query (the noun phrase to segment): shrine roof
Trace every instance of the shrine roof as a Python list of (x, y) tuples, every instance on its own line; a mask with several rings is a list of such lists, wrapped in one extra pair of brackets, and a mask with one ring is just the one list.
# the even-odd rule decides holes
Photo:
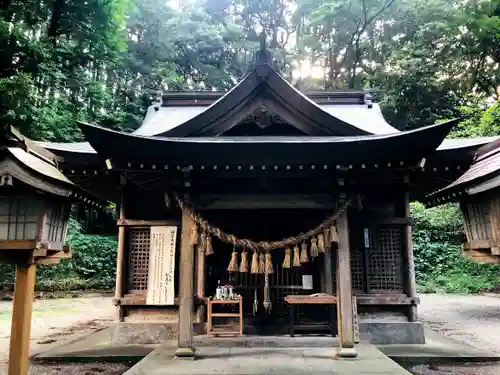
[[(215, 113), (219, 117), (211, 123), (224, 122), (224, 114), (227, 108), (220, 108), (224, 100), (234, 102), (234, 108), (238, 102), (238, 120), (243, 117), (241, 113), (248, 115), (260, 107), (268, 108), (269, 112), (279, 112), (293, 123), (293, 118), (301, 115), (288, 113), (289, 100), (290, 96), (296, 96), (295, 108), (305, 113), (312, 113), (316, 111), (315, 116), (323, 116), (323, 119), (316, 121), (328, 123), (323, 131), (316, 129), (310, 124), (304, 128), (306, 134), (325, 135), (339, 135), (387, 134), (399, 131), (387, 123), (378, 104), (371, 101), (369, 92), (360, 91), (342, 91), (300, 92), (269, 67), (274, 79), (269, 79), (271, 83), (282, 87), (276, 88), (283, 92), (282, 98), (277, 100), (268, 81), (250, 82), (252, 87), (246, 87), (247, 92), (243, 93), (232, 90), (226, 93), (198, 92), (172, 92), (163, 95), (161, 101), (150, 106), (142, 124), (134, 133), (139, 135), (184, 136), (202, 135), (211, 136), (220, 135), (202, 128), (206, 127), (204, 117), (209, 113)], [(222, 131), (237, 125), (235, 121), (224, 126)], [(314, 123), (313, 119), (302, 119), (303, 123)], [(198, 124), (189, 126), (184, 124), (189, 122)], [(246, 77), (239, 85), (252, 78)], [(190, 132), (191, 127), (196, 130)], [(257, 94), (251, 94), (257, 90)]]
[(491, 137), (494, 139), (491, 142), (479, 148), (475, 153), (472, 164), (467, 171), (454, 181), (445, 187), (427, 196), (424, 201), (427, 205), (432, 206), (446, 203), (452, 201), (458, 200), (461, 195), (471, 195), (487, 191), (500, 186), (500, 137)]
[(58, 169), (57, 159), (56, 155), (45, 149), (35, 142), (24, 136), (14, 128), (10, 128), (1, 136), (0, 153), (0, 176), (2, 176), (2, 184), (5, 176), (13, 177), (26, 184), (34, 188), (49, 194), (74, 198), (77, 198), (93, 205), (100, 205), (104, 203), (99, 199), (93, 196), (77, 186)]
[[(393, 136), (403, 133), (387, 123), (378, 104), (373, 102), (369, 93), (365, 91), (310, 91), (302, 93), (291, 85), (266, 62), (254, 67), (237, 85), (227, 92), (170, 92), (163, 94), (157, 102), (150, 106), (140, 127), (131, 134), (138, 137), (167, 138), (166, 142), (178, 145), (183, 142), (181, 138), (199, 139), (191, 144), (199, 143), (202, 148), (209, 144), (224, 145), (231, 143), (275, 143), (279, 144), (298, 143), (344, 143), (361, 142), (354, 137)], [(258, 111), (263, 109), (279, 118), (284, 123), (294, 128), (301, 137), (290, 138), (277, 136), (268, 139), (264, 136), (242, 137), (227, 137), (231, 129), (235, 128)], [(102, 158), (97, 157), (94, 145), (87, 142), (61, 143), (41, 142), (40, 145), (63, 157), (67, 165), (98, 165)], [(469, 154), (481, 145), (491, 140), (478, 137), (477, 139), (446, 139), (438, 143), (436, 152), (432, 155), (433, 160), (448, 162), (458, 160), (463, 164), (470, 163)], [(415, 142), (426, 142), (416, 135)], [(396, 145), (393, 151), (399, 152)], [(354, 151), (344, 150), (350, 154)]]
[[(441, 143), (443, 139), (458, 120), (454, 120), (413, 130), (380, 135), (338, 136), (313, 136), (223, 137), (150, 137), (114, 131), (94, 125), (79, 123), (80, 127), (92, 146), (102, 158), (123, 163), (137, 162), (142, 163), (154, 163), (171, 162), (187, 164), (212, 161), (225, 163), (229, 160), (233, 163), (257, 162), (312, 163), (375, 163), (403, 161), (417, 161), (433, 152)], [(123, 150), (134, 150), (134, 153), (124, 153)]]
[[(461, 138), (451, 139), (447, 138), (443, 140), (436, 150), (441, 152), (459, 150), (476, 150), (477, 148), (487, 144), (499, 138), (500, 137), (477, 137), (475, 138)], [(96, 154), (96, 152), (92, 146), (87, 142), (36, 142), (42, 146), (57, 153), (58, 151), (63, 152), (89, 154)], [(141, 136), (149, 136), (146, 134), (141, 134), (137, 131), (130, 134)]]

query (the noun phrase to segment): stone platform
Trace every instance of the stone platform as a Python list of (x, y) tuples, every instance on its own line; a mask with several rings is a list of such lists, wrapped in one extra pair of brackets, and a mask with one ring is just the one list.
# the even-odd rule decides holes
[[(170, 337), (161, 345), (157, 343), (158, 336), (148, 336), (150, 341), (142, 343), (135, 341), (139, 336), (135, 330), (126, 334), (126, 326), (118, 326), (114, 324), (108, 328), (79, 339), (73, 342), (56, 347), (34, 356), (33, 360), (70, 362), (75, 361), (139, 361), (159, 347), (176, 349), (176, 340)], [(472, 362), (495, 361), (500, 360), (499, 356), (443, 336), (433, 331), (425, 329), (426, 343), (414, 345), (402, 344), (376, 345), (384, 354), (398, 362), (414, 362), (418, 363), (467, 361)], [(327, 336), (296, 335), (293, 339), (287, 335), (275, 336), (251, 336), (215, 338), (197, 334), (194, 338), (194, 344), (201, 354), (208, 348), (231, 349), (242, 349), (249, 348), (263, 350), (290, 348), (300, 349), (304, 348), (321, 349), (321, 353), (329, 352), (332, 357), (335, 349), (338, 345), (338, 339)]]
[[(425, 344), (424, 325), (420, 322), (403, 322), (372, 321), (368, 322), (359, 322), (360, 339), (364, 341), (376, 345), (396, 344), (400, 345), (405, 344)], [(134, 344), (157, 344), (176, 338), (177, 323), (130, 322), (132, 323), (117, 323), (113, 326), (111, 334), (111, 340), (117, 344), (123, 345)], [(276, 334), (288, 335), (288, 328), (284, 326), (271, 330)], [(195, 323), (194, 330), (198, 335), (204, 336), (205, 329), (200, 325)], [(250, 328), (246, 326), (244, 330), (245, 333), (251, 335), (258, 334)]]
[[(307, 347), (312, 338), (297, 337), (289, 340), (280, 340), (281, 345), (294, 342), (294, 347), (265, 347), (265, 342), (261, 342), (259, 347), (248, 339), (246, 347), (225, 347), (216, 344), (217, 340), (209, 340), (214, 345), (202, 344), (197, 346), (197, 360), (179, 359), (174, 358), (176, 346), (168, 343), (159, 347), (123, 375), (209, 375), (222, 374), (245, 375), (263, 375), (267, 374), (280, 375), (355, 375), (410, 375), (410, 373), (370, 344), (361, 344), (356, 347), (359, 354), (356, 359), (337, 359), (335, 348)], [(276, 346), (276, 342), (269, 340), (269, 344)]]

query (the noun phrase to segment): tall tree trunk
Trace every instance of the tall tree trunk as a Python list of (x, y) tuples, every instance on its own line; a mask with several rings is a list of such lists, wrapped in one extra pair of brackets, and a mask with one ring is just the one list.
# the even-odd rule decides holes
[(57, 37), (59, 35), (62, 17), (65, 6), (65, 0), (55, 0), (49, 24), (48, 33), (48, 38), (54, 47), (56, 47)]

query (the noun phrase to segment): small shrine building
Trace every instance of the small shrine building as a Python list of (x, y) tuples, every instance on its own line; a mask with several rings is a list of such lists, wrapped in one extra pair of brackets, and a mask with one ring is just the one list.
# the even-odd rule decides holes
[[(444, 140), (457, 120), (408, 131), (399, 131), (386, 122), (379, 107), (365, 91), (318, 91), (301, 93), (271, 67), (268, 56), (261, 56), (251, 71), (229, 92), (167, 92), (149, 108), (141, 127), (130, 134), (79, 122), (87, 142), (71, 143), (40, 143), (60, 157), (59, 165), (73, 182), (95, 195), (119, 205), (119, 239), (116, 290), (117, 320), (130, 331), (137, 327), (157, 329), (156, 338), (165, 338), (167, 326), (177, 333), (180, 355), (192, 355), (193, 332), (205, 332), (207, 298), (214, 296), (218, 285), (231, 284), (241, 298), (245, 333), (282, 333), (289, 322), (289, 296), (334, 296), (342, 356), (352, 356), (358, 333), (374, 343), (424, 343), (424, 330), (417, 317), (417, 297), (413, 259), (409, 203), (453, 181), (468, 168), (474, 151), (491, 139)], [(305, 304), (300, 312), (311, 330), (328, 315), (315, 304)]]
[(462, 245), (462, 253), (476, 261), (486, 263), (500, 263), (500, 138), (480, 147), (475, 154), (472, 164), (464, 173), (449, 185), (429, 195), (425, 199), (426, 205), (431, 207), (451, 202), (458, 202), (464, 219), (464, 231), (467, 239)]

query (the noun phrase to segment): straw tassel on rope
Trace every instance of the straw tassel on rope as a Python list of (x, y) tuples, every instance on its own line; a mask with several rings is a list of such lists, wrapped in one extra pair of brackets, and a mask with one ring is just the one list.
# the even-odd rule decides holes
[(209, 234), (206, 234), (205, 237), (205, 254), (207, 255), (211, 255), (213, 254), (213, 250), (212, 246), (211, 237)]
[(233, 249), (230, 262), (227, 269), (230, 272), (237, 272), (238, 270), (238, 254), (236, 250), (237, 249)]
[(190, 235), (190, 241), (191, 245), (195, 246), (198, 245), (199, 239), (198, 228), (196, 224), (192, 227)]
[(299, 249), (298, 245), (295, 245), (294, 250), (293, 263), (293, 267), (300, 267), (301, 265), (300, 260)]
[(329, 228), (325, 228), (323, 232), (324, 242), (325, 250), (331, 248), (331, 243), (330, 230)]
[(308, 256), (307, 245), (305, 242), (303, 244), (302, 242), (301, 248), (300, 259), (300, 263), (305, 263), (309, 262)]
[(325, 251), (325, 245), (324, 236), (321, 232), (318, 236), (317, 243), (319, 252), (322, 253), (326, 252)]
[(260, 274), (264, 274), (266, 269), (265, 264), (265, 256), (262, 252), (260, 255), (259, 253), (259, 257), (258, 272)]
[(265, 257), (265, 274), (271, 274), (274, 272), (273, 267), (271, 254), (270, 252), (266, 252)]
[(333, 243), (338, 243), (338, 235), (336, 227), (333, 223), (330, 229), (330, 242)]
[(257, 251), (254, 250), (253, 252), (251, 266), (251, 273), (254, 274), (258, 274), (259, 272), (259, 264)]
[(239, 270), (240, 273), (244, 273), (248, 272), (248, 254), (246, 250), (244, 250), (241, 255), (241, 261), (240, 265)]
[(311, 244), (310, 253), (311, 257), (314, 258), (318, 256), (319, 256), (319, 251), (317, 241), (317, 239), (313, 237), (311, 240)]
[(285, 254), (284, 259), (282, 264), (282, 268), (287, 268), (287, 269), (291, 267), (291, 252), (290, 248), (286, 248), (285, 250)]

